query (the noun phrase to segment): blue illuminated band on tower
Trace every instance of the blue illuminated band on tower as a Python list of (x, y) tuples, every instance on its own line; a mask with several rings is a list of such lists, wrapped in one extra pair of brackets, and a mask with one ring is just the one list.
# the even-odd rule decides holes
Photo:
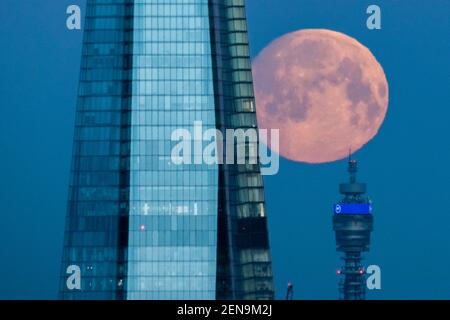
[(373, 214), (372, 213), (372, 209), (373, 211), (372, 205), (367, 203), (339, 203), (334, 205), (334, 213), (337, 214), (361, 215)]

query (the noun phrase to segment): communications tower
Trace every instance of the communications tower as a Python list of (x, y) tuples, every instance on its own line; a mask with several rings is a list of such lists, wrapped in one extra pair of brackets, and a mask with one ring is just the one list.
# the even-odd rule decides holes
[(335, 232), (337, 251), (343, 252), (343, 256), (344, 266), (336, 272), (341, 278), (339, 286), (340, 299), (349, 300), (365, 300), (366, 272), (362, 264), (362, 253), (369, 250), (371, 232), (373, 231), (373, 225), (372, 204), (366, 194), (366, 184), (358, 182), (356, 178), (357, 168), (357, 161), (350, 158), (348, 164), (348, 170), (350, 177), (349, 182), (340, 184), (341, 201), (334, 205), (333, 228)]

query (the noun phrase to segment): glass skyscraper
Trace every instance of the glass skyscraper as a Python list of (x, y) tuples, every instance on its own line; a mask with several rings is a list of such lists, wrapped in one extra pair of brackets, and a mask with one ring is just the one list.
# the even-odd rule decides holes
[[(195, 121), (201, 121), (205, 129), (253, 129), (257, 128), (244, 0), (87, 0), (85, 25), (69, 196), (61, 274), (60, 297), (66, 299), (274, 299), (273, 284), (262, 178), (259, 164), (174, 164), (171, 155), (174, 145), (170, 135), (178, 128), (193, 130)], [(69, 286), (78, 267), (80, 286)]]

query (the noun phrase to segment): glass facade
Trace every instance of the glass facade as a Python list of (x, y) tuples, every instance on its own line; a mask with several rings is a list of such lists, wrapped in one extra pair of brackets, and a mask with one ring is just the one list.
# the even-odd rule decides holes
[[(174, 164), (171, 155), (174, 144), (171, 138), (173, 131), (182, 128), (194, 132), (194, 122), (201, 121), (204, 130), (250, 129), (257, 128), (244, 5), (244, 0), (88, 0), (84, 38), (70, 187), (61, 278), (60, 297), (68, 299), (273, 299), (273, 285), (262, 179), (259, 166), (246, 161), (242, 164)], [(74, 265), (80, 268), (81, 288), (69, 288), (67, 268)], [(193, 148), (193, 158), (204, 151)]]

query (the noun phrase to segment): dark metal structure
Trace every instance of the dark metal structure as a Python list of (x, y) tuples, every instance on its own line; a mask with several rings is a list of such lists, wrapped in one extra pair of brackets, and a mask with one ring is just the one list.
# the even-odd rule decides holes
[(339, 287), (340, 295), (340, 299), (349, 300), (365, 300), (366, 272), (362, 264), (362, 253), (369, 250), (371, 232), (373, 231), (372, 203), (366, 195), (366, 184), (358, 182), (356, 178), (357, 168), (357, 161), (349, 158), (348, 169), (350, 177), (349, 182), (340, 184), (340, 192), (344, 198), (338, 203), (334, 205), (333, 228), (335, 232), (337, 251), (345, 253), (343, 254), (344, 266), (337, 271), (337, 275), (342, 276)]
[(294, 290), (293, 285), (290, 281), (287, 286), (286, 300), (293, 300), (294, 298)]

